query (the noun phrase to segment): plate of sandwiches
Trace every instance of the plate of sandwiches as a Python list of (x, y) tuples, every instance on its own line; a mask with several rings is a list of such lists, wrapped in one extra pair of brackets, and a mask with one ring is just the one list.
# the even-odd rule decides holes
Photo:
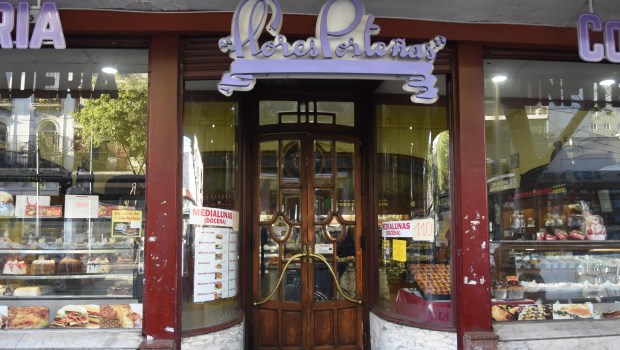
[(553, 304), (553, 319), (576, 319), (593, 318), (593, 308), (591, 303), (585, 303), (581, 304)]

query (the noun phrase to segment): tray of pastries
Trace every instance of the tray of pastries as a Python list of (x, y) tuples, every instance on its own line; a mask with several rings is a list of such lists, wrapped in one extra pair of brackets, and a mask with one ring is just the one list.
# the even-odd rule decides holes
[(420, 291), (426, 299), (437, 299), (446, 300), (451, 298), (451, 279), (450, 266), (447, 264), (409, 264), (409, 269)]

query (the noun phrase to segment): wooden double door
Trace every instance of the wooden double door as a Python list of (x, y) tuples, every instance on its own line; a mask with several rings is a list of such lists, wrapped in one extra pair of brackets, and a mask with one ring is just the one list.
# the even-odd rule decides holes
[(362, 210), (361, 195), (359, 138), (304, 132), (263, 135), (255, 139), (254, 148), (255, 168), (259, 172), (254, 185), (253, 249), (253, 300), (251, 345), (255, 349), (363, 349), (362, 260), (361, 237), (362, 231), (360, 214)]

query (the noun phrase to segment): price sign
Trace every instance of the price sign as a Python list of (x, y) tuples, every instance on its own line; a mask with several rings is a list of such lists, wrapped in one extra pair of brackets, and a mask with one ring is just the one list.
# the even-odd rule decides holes
[(434, 241), (435, 237), (435, 224), (433, 218), (427, 218), (425, 219), (417, 219), (406, 221), (398, 221), (384, 222), (381, 227), (382, 229), (382, 236), (385, 238), (411, 238), (415, 241)]
[(412, 221), (412, 226), (413, 234), (412, 238), (416, 241), (427, 241), (432, 242), (435, 238), (435, 224), (433, 218), (429, 218), (425, 219), (417, 219)]

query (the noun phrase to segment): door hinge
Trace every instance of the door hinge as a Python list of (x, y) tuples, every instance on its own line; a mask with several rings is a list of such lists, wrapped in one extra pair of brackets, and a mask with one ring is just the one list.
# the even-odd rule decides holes
[(360, 244), (361, 248), (364, 248), (365, 246), (365, 239), (363, 235), (361, 236), (360, 237)]
[(254, 237), (250, 237), (249, 242), (250, 249), (253, 249), (254, 247)]
[(367, 338), (367, 332), (364, 332), (363, 335), (363, 346), (365, 349), (368, 345)]

